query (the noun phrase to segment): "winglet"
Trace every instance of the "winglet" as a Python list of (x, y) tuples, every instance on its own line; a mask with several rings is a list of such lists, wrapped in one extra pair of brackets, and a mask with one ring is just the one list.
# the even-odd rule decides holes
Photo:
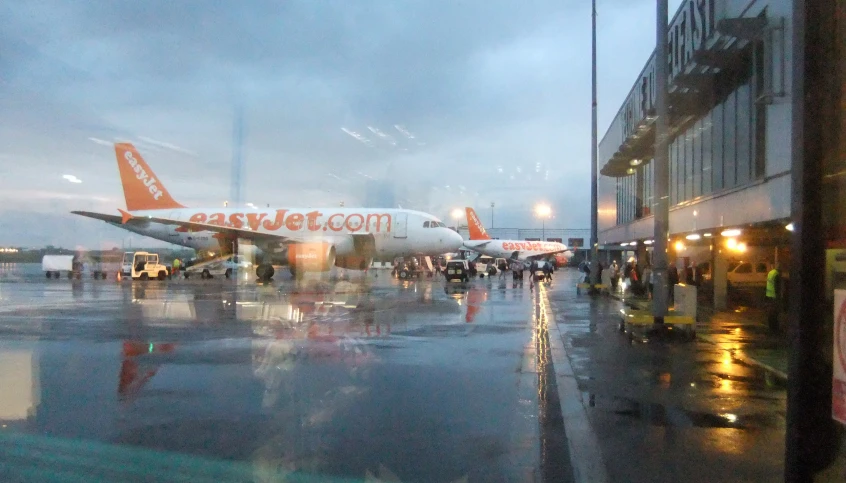
[(132, 214), (120, 209), (117, 210), (121, 213), (122, 217), (121, 223), (124, 224), (126, 223), (133, 218)]
[(477, 215), (474, 209), (470, 207), (466, 207), (466, 214), (468, 225), (470, 240), (487, 240), (491, 239)]

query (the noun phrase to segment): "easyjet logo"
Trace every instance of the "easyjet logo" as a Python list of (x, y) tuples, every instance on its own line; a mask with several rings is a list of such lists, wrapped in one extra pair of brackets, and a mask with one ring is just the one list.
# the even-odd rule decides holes
[(296, 254), (295, 257), (297, 259), (316, 259), (318, 258), (317, 254), (313, 253), (309, 253), (305, 254)]
[(502, 245), (503, 250), (512, 251), (552, 251), (561, 249), (558, 244), (546, 242), (531, 242), (528, 241), (524, 242), (503, 242)]
[[(188, 221), (194, 223), (201, 223), (238, 229), (243, 228), (257, 231), (261, 229), (272, 232), (282, 230), (293, 231), (367, 233), (391, 233), (391, 215), (386, 213), (371, 213), (366, 215), (357, 213), (336, 213), (328, 215), (315, 210), (307, 213), (292, 212), (286, 209), (277, 209), (275, 213), (259, 212), (213, 213), (198, 212), (192, 215)], [(180, 227), (179, 231), (188, 231), (187, 228)]]
[(482, 224), (478, 218), (475, 212), (476, 211), (471, 211), (471, 220), (479, 232), (483, 233), (486, 231), (485, 230)]
[(126, 151), (124, 154), (124, 158), (133, 169), (136, 175), (136, 178), (142, 182), (147, 188), (155, 200), (157, 200), (163, 195), (163, 191), (156, 185), (156, 179), (150, 176), (136, 159), (131, 151)]

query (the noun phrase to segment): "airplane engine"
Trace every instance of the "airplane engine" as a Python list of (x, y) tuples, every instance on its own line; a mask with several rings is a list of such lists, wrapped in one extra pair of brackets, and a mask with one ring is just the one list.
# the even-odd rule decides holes
[(287, 258), (288, 264), (299, 272), (317, 272), (328, 271), (336, 263), (335, 248), (332, 244), (321, 242), (316, 243), (302, 243), (289, 245), (287, 252)]
[(352, 237), (352, 246), (348, 248), (348, 244), (344, 244), (345, 249), (340, 251), (341, 255), (337, 256), (335, 260), (335, 265), (340, 268), (356, 270), (364, 270), (370, 267), (373, 261), (375, 252), (375, 238), (371, 235), (357, 236)]

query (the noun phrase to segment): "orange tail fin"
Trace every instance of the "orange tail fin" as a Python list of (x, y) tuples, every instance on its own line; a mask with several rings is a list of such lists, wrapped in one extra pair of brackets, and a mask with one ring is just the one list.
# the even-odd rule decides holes
[(185, 208), (173, 199), (161, 182), (131, 143), (115, 143), (115, 151), (127, 207), (128, 211)]
[(466, 215), (468, 224), (470, 240), (487, 240), (491, 238), (487, 233), (483, 225), (473, 208), (469, 207), (466, 207)]

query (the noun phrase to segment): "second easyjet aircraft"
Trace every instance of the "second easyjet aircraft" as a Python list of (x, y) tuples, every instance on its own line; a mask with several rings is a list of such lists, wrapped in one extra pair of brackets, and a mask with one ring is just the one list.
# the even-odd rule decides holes
[(568, 258), (572, 256), (572, 252), (562, 243), (545, 241), (510, 240), (493, 240), (487, 233), (482, 223), (472, 207), (466, 207), (466, 213), (470, 238), (463, 243), (466, 248), (494, 258), (506, 258), (514, 260), (524, 260), (562, 254)]
[(230, 246), (235, 239), (246, 240), (263, 251), (266, 257), (255, 272), (260, 279), (272, 278), (274, 270), (272, 264), (289, 265), (292, 271), (326, 271), (335, 266), (352, 269), (365, 269), (375, 259), (391, 261), (396, 257), (418, 255), (436, 255), (457, 250), (463, 243), (461, 236), (427, 213), (404, 209), (328, 208), (288, 208), (266, 209), (224, 208), (188, 208), (175, 201), (131, 143), (114, 144), (127, 207), (127, 211), (120, 210), (121, 216), (79, 211), (73, 213), (117, 224), (134, 232), (171, 242), (191, 237), (196, 233), (217, 238), (221, 247)]

